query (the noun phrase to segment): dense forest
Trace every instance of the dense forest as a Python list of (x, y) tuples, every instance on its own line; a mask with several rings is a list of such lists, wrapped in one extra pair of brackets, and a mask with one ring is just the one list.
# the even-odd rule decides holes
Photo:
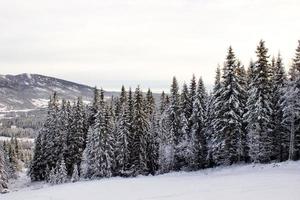
[[(161, 94), (160, 102), (156, 102), (150, 89), (144, 94), (138, 86), (135, 90), (122, 88), (120, 96), (116, 98), (105, 99), (102, 89), (95, 88), (93, 101), (91, 105), (84, 105), (80, 97), (76, 102), (60, 101), (56, 93), (50, 98), (47, 116), (35, 142), (35, 149), (33, 158), (29, 168), (29, 175), (32, 181), (46, 181), (52, 184), (58, 184), (70, 181), (74, 182), (80, 179), (95, 179), (114, 176), (133, 177), (140, 175), (153, 175), (182, 170), (190, 171), (219, 166), (226, 166), (238, 163), (266, 163), (300, 159), (300, 41), (290, 69), (286, 74), (280, 54), (275, 59), (270, 57), (264, 41), (260, 41), (256, 51), (256, 60), (250, 62), (249, 66), (245, 67), (236, 56), (233, 50), (230, 46), (222, 69), (217, 68), (213, 90), (208, 93), (201, 78), (198, 81), (194, 75), (189, 84), (184, 84), (180, 87), (175, 77), (172, 81), (170, 92)], [(5, 160), (6, 154), (0, 150), (0, 188), (5, 188), (8, 174)]]

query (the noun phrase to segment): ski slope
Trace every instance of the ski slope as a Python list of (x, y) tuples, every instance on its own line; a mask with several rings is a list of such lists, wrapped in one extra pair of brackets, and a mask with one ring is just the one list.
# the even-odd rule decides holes
[(0, 200), (99, 200), (284, 200), (300, 200), (300, 162), (284, 162), (286, 163), (262, 165), (250, 165), (234, 166), (223, 168), (208, 169), (196, 172), (177, 172), (153, 177), (121, 178), (114, 178), (90, 181), (85, 181), (54, 186), (42, 184), (34, 184), (28, 187), (22, 188), (17, 191), (2, 195), (0, 195)]

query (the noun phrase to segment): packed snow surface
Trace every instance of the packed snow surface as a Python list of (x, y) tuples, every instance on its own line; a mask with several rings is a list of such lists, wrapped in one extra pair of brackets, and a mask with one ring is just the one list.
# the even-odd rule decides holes
[(20, 190), (0, 196), (0, 200), (83, 200), (87, 199), (92, 200), (166, 200), (258, 200), (300, 200), (300, 162), (287, 162), (279, 164), (232, 166), (230, 167), (209, 169), (196, 172), (180, 172), (165, 174), (166, 175), (131, 178), (114, 178), (90, 181), (85, 181), (54, 186), (44, 185), (40, 183), (32, 185), (28, 187), (21, 187), (17, 184)]

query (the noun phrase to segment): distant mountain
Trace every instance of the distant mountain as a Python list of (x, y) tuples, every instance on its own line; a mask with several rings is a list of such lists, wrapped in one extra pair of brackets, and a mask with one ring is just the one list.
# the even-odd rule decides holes
[[(35, 74), (21, 74), (17, 75), (0, 75), (0, 111), (24, 110), (31, 109), (35, 109), (47, 106), (49, 100), (49, 96), (55, 92), (57, 92), (60, 97), (70, 100), (74, 100), (79, 96), (81, 96), (85, 102), (91, 101), (93, 94), (93, 88), (89, 86), (76, 83), (52, 77)], [(109, 97), (118, 94), (115, 92), (105, 92), (105, 96)]]

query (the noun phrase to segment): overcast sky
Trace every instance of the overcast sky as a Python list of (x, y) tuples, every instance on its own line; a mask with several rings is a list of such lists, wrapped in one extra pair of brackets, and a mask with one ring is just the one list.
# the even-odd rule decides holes
[(294, 0), (0, 0), (0, 74), (36, 73), (53, 76), (91, 85), (102, 86), (106, 89), (117, 89), (122, 84), (134, 86), (139, 83), (143, 88), (151, 87), (156, 90), (168, 87), (174, 74), (182, 81), (189, 81), (194, 72), (197, 77), (202, 76), (206, 84), (212, 84), (217, 63), (223, 64), (228, 46), (232, 45), (237, 55), (246, 66), (251, 58), (255, 59), (255, 48), (260, 39), (264, 39), (271, 55), (276, 55), (280, 49), (286, 65), (289, 64), (300, 38), (300, 0)]

